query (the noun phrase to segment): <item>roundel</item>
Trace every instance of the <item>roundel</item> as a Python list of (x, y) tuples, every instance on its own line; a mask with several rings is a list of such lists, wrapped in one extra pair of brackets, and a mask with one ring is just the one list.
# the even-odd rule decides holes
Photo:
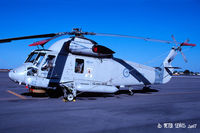
[(123, 71), (123, 76), (125, 77), (129, 77), (130, 74), (128, 69), (126, 67)]

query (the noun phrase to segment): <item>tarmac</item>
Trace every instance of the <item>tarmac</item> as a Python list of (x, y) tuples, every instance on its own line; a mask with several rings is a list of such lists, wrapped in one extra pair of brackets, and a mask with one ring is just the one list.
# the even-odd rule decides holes
[(83, 94), (78, 96), (76, 102), (63, 102), (62, 97), (56, 98), (50, 98), (46, 96), (33, 96), (29, 95), (28, 91), (24, 86), (20, 86), (8, 79), (8, 72), (0, 72), (0, 133), (131, 133), (135, 132), (140, 133), (146, 133), (150, 132), (155, 133), (165, 133), (172, 132), (189, 133), (200, 132), (200, 76), (183, 76), (173, 77), (171, 81), (164, 85), (153, 85), (149, 91), (141, 91), (142, 86), (135, 86), (135, 94), (132, 96), (128, 95), (126, 91), (120, 91), (120, 93), (116, 95), (110, 94)]

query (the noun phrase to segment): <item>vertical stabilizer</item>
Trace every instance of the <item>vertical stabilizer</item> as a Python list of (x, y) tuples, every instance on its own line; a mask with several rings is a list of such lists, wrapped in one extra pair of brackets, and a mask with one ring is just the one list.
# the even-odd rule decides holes
[(171, 65), (172, 62), (177, 54), (177, 49), (173, 47), (168, 55), (165, 59), (162, 65), (162, 71), (163, 75), (162, 73), (163, 76), (162, 83), (166, 83), (169, 82), (172, 76), (172, 74), (174, 70), (174, 69)]

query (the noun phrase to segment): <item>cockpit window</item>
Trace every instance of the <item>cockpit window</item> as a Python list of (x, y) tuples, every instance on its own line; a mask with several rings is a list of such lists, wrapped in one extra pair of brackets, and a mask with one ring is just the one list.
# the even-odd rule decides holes
[(39, 53), (34, 63), (36, 66), (39, 66), (45, 55), (45, 53)]
[(48, 55), (48, 56), (43, 64), (41, 68), (42, 71), (49, 71), (52, 67), (53, 69), (53, 65), (55, 60), (55, 56), (53, 55)]
[(39, 53), (36, 53), (32, 52), (29, 56), (25, 62), (26, 64), (28, 62), (33, 63), (38, 54)]

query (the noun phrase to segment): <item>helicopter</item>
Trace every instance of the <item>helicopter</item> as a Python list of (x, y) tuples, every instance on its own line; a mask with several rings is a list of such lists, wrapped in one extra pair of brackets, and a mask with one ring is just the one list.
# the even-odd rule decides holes
[[(111, 34), (88, 32), (83, 32), (80, 28), (75, 28), (70, 32), (63, 32), (46, 34), (27, 36), (4, 39), (0, 39), (0, 44), (17, 40), (40, 38), (49, 38), (31, 44), (28, 46), (40, 46), (43, 48), (34, 50), (30, 53), (28, 57), (22, 65), (9, 71), (9, 78), (20, 85), (25, 85), (32, 92), (36, 92), (43, 89), (44, 91), (52, 89), (54, 90), (58, 89), (62, 91), (63, 97), (66, 101), (73, 101), (77, 98), (78, 92), (107, 93), (116, 93), (123, 87), (128, 87), (131, 96), (134, 93), (132, 85), (144, 85), (143, 89), (147, 89), (151, 84), (164, 84), (170, 81), (173, 71), (178, 67), (172, 67), (171, 63), (179, 51), (187, 63), (187, 61), (182, 51), (182, 46), (196, 46), (196, 44), (188, 43), (189, 39), (181, 43), (176, 41), (173, 35), (172, 36), (173, 41), (167, 41), (163, 40), (116, 34)], [(121, 37), (125, 37), (138, 39), (142, 39), (146, 41), (153, 41), (170, 44), (176, 44), (176, 46), (172, 48), (160, 67), (152, 67), (124, 60), (113, 56), (115, 52), (108, 48), (92, 40), (85, 37), (87, 35), (110, 36)], [(68, 34), (70, 37), (58, 40), (47, 49), (43, 49), (45, 44), (54, 39)]]

